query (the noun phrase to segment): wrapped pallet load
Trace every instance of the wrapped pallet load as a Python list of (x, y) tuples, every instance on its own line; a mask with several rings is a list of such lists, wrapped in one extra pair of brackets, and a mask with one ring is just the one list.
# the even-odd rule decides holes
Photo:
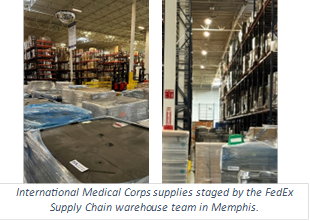
[(27, 183), (129, 183), (147, 183), (149, 172), (149, 136), (148, 129), (135, 124), (125, 123), (111, 117), (92, 119), (72, 124), (50, 127), (43, 130), (31, 130), (24, 133), (24, 182)]
[(93, 117), (113, 116), (113, 117), (128, 121), (135, 122), (148, 118), (148, 101), (134, 98), (119, 96), (115, 96), (117, 97), (112, 97), (103, 99), (84, 101), (82, 107), (93, 112)]
[(276, 127), (273, 128), (267, 125), (265, 127), (257, 128), (250, 128), (245, 141), (235, 144), (227, 144), (222, 147), (221, 158), (221, 179), (222, 183), (277, 183), (277, 156), (278, 152), (277, 147), (277, 131)]
[(83, 120), (87, 120), (92, 118), (92, 113), (89, 111), (69, 104), (51, 103), (44, 103), (40, 104), (36, 104), (28, 105), (24, 107), (24, 130), (26, 131), (32, 129), (43, 129), (47, 127), (63, 125), (66, 124)]
[(162, 183), (187, 183), (187, 179), (188, 157), (188, 153), (189, 131), (175, 131), (163, 130), (162, 133)]
[(56, 90), (56, 86), (54, 82), (48, 81), (32, 81), (28, 83), (27, 92), (30, 93), (34, 92), (35, 91), (51, 91)]
[(228, 143), (223, 143), (217, 142), (219, 143), (209, 142), (196, 142), (195, 147), (195, 183), (221, 183), (221, 170), (220, 166), (221, 158), (221, 154), (222, 146)]
[(96, 88), (75, 88), (69, 85), (69, 89), (65, 88), (62, 91), (62, 95), (63, 103), (72, 104), (79, 107), (82, 107), (82, 102), (84, 101), (88, 101), (100, 99), (101, 100), (109, 98), (113, 98), (116, 97), (116, 92), (108, 89)]

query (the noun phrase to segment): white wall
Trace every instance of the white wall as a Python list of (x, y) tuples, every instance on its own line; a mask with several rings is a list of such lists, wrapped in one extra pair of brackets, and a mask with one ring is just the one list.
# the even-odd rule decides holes
[(217, 89), (213, 90), (207, 90), (209, 91), (201, 90), (193, 90), (193, 94), (192, 113), (192, 121), (199, 121), (199, 103), (202, 104), (214, 104), (214, 125), (215, 127), (215, 122), (218, 122), (219, 120), (220, 106), (219, 97), (219, 90)]

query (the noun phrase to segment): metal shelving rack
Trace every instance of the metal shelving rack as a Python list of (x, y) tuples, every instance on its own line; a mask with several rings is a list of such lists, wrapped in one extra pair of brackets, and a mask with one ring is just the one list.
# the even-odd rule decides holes
[[(191, 0), (179, 0), (177, 3), (177, 35), (176, 43), (177, 41), (176, 50), (176, 85), (175, 92), (176, 90), (175, 100), (175, 129), (179, 129), (189, 131), (191, 134), (191, 126), (192, 120), (191, 116), (192, 108), (192, 38), (191, 31), (192, 33), (191, 14)], [(179, 79), (180, 75), (184, 76), (184, 82)], [(180, 28), (184, 30), (184, 33), (180, 33)]]
[[(56, 81), (57, 79), (56, 67), (55, 63), (55, 59), (54, 42), (52, 41), (42, 40), (36, 39), (31, 47), (25, 49), (24, 53), (26, 53), (34, 49), (34, 54), (35, 55), (28, 59), (24, 59), (24, 63), (31, 63), (35, 64), (35, 68), (25, 69), (24, 70), (24, 78), (25, 84), (27, 81), (34, 80), (49, 80)], [(44, 53), (49, 53), (49, 55), (48, 55)], [(29, 75), (32, 75), (30, 79)]]
[[(272, 103), (275, 97), (273, 93), (273, 83), (274, 73), (277, 72), (277, 52), (271, 50), (266, 53), (259, 53), (265, 46), (266, 38), (267, 34), (271, 32), (271, 41), (273, 41), (276, 35), (274, 27), (277, 21), (277, 0), (266, 0), (262, 7), (257, 13), (255, 18), (247, 33), (243, 36), (243, 40), (234, 54), (226, 72), (224, 72), (223, 78), (230, 73), (232, 73), (232, 88), (226, 91), (223, 97), (221, 97), (221, 102), (225, 104), (229, 116), (225, 116), (224, 119), (234, 126), (234, 132), (237, 133), (248, 130), (250, 126), (262, 126), (262, 124), (277, 124), (277, 105)], [(258, 57), (251, 68), (243, 72), (242, 67), (243, 62), (242, 58), (252, 50), (252, 43), (254, 36), (258, 42)], [(246, 112), (242, 111), (242, 102), (240, 98), (247, 93), (246, 106), (248, 107)], [(262, 107), (254, 107), (255, 102), (258, 102), (258, 98), (260, 89), (262, 93)], [(267, 97), (267, 90), (269, 84), (269, 94)], [(234, 100), (234, 106), (230, 105), (232, 100)], [(255, 9), (256, 1), (254, 0), (254, 11)]]
[[(169, 91), (173, 92), (173, 106), (171, 109), (172, 103), (167, 99), (163, 100), (163, 123), (166, 124), (165, 118), (166, 112), (165, 101), (169, 110), (174, 110), (173, 124), (175, 130), (184, 130), (191, 133), (192, 122), (192, 118), (191, 114), (192, 110), (192, 39), (191, 35), (192, 29), (191, 0), (176, 0), (176, 31), (175, 33), (176, 41), (175, 53), (176, 51), (175, 62), (175, 84), (169, 84), (170, 81), (165, 81), (169, 75), (173, 75), (172, 71), (174, 68), (170, 63), (165, 63), (165, 60), (171, 60), (164, 56), (167, 51), (167, 49), (172, 43), (165, 33), (165, 28), (167, 28), (167, 24), (172, 25), (171, 22), (166, 22), (166, 18), (170, 16), (165, 14), (165, 8), (168, 0), (162, 1), (162, 88), (163, 86), (162, 96), (164, 97), (164, 92), (165, 88)], [(189, 141), (188, 152), (190, 152), (190, 147), (191, 143)], [(168, 38), (170, 44), (165, 46), (167, 40)], [(165, 69), (171, 71), (165, 75)], [(190, 133), (188, 137), (192, 137)], [(173, 61), (174, 64), (174, 59), (170, 59)]]
[[(57, 73), (57, 77), (58, 81), (70, 81), (70, 75), (69, 58), (69, 52), (64, 49), (65, 48), (59, 48), (63, 51), (61, 52), (59, 51), (61, 50), (55, 50), (57, 51), (56, 53), (57, 61), (55, 61), (56, 65)], [(61, 53), (66, 53), (67, 55), (66, 60), (61, 60), (63, 59), (61, 55), (62, 55)], [(68, 68), (62, 68), (63, 63), (64, 64), (68, 64), (67, 67)], [(65, 74), (68, 77), (63, 77), (61, 76)]]
[[(87, 80), (98, 79), (98, 75), (101, 71), (98, 67), (99, 62), (100, 61), (95, 59), (95, 52), (88, 52), (89, 56), (92, 56), (92, 59), (90, 59), (83, 61), (77, 61), (77, 57), (81, 57), (83, 55), (81, 54), (76, 54), (76, 49), (75, 52), (73, 65), (75, 65), (75, 70), (74, 68), (75, 76), (75, 84), (82, 84), (83, 80)], [(78, 64), (79, 66), (81, 64), (85, 66), (86, 64), (87, 68), (83, 69), (78, 68)], [(89, 62), (94, 62), (94, 67), (90, 67), (89, 64)], [(90, 78), (89, 73), (93, 73), (95, 75), (91, 77)], [(85, 76), (83, 77), (84, 72), (86, 72), (86, 78)]]

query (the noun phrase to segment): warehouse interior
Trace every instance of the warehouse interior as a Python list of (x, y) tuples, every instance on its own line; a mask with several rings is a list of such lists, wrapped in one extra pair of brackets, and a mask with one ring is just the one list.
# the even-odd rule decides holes
[(212, 0), (208, 1), (198, 0), (162, 0), (162, 19), (163, 33), (162, 37), (163, 47), (163, 86), (162, 179), (162, 183), (277, 183), (277, 161), (278, 152), (277, 145), (278, 103), (278, 76), (277, 72), (278, 50), (277, 0)]
[(24, 183), (148, 183), (149, 179), (149, 42), (149, 0), (108, 0), (104, 1), (96, 0), (71, 0), (67, 1), (51, 0), (24, 0), (24, 41), (23, 45), (24, 71)]

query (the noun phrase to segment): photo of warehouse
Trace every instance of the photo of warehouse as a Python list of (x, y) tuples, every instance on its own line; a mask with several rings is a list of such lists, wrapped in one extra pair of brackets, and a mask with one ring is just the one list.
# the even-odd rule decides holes
[(214, 0), (210, 1), (196, 0), (163, 0), (162, 22), (163, 28), (163, 93), (162, 170), (162, 183), (277, 183), (278, 177), (278, 149), (277, 145), (278, 105), (278, 20), (277, 12), (278, 6), (277, 0)]
[(92, 1), (86, 0), (76, 1), (24, 0), (24, 41), (23, 45), (24, 69), (24, 183), (148, 183), (149, 169), (149, 5), (148, 0), (124, 1), (120, 0)]

